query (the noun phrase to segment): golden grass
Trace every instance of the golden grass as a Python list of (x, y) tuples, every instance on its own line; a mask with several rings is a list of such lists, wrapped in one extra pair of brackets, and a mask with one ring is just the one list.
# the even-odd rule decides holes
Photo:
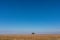
[(25, 35), (0, 35), (0, 40), (60, 40), (60, 34), (42, 34), (38, 35), (40, 34), (36, 35), (37, 34), (33, 35), (27, 35), (29, 34)]

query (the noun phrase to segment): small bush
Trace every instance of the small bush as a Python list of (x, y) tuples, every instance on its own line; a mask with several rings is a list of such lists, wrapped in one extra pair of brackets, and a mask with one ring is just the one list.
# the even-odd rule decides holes
[(36, 34), (34, 32), (31, 34)]

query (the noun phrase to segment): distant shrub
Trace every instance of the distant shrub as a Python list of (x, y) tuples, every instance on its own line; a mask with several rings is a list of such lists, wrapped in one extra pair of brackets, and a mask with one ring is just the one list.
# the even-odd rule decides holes
[(32, 34), (35, 34), (33, 31)]

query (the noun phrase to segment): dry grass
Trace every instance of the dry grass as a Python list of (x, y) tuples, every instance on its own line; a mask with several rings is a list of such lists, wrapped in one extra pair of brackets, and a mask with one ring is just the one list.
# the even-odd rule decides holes
[(0, 40), (60, 40), (60, 35), (58, 34), (59, 35), (53, 34), (46, 34), (34, 35), (30, 35), (26, 34), (28, 35), (0, 35)]

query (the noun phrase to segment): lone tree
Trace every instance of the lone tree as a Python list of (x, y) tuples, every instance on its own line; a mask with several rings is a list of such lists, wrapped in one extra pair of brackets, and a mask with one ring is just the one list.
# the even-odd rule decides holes
[(35, 34), (33, 31), (32, 34)]

